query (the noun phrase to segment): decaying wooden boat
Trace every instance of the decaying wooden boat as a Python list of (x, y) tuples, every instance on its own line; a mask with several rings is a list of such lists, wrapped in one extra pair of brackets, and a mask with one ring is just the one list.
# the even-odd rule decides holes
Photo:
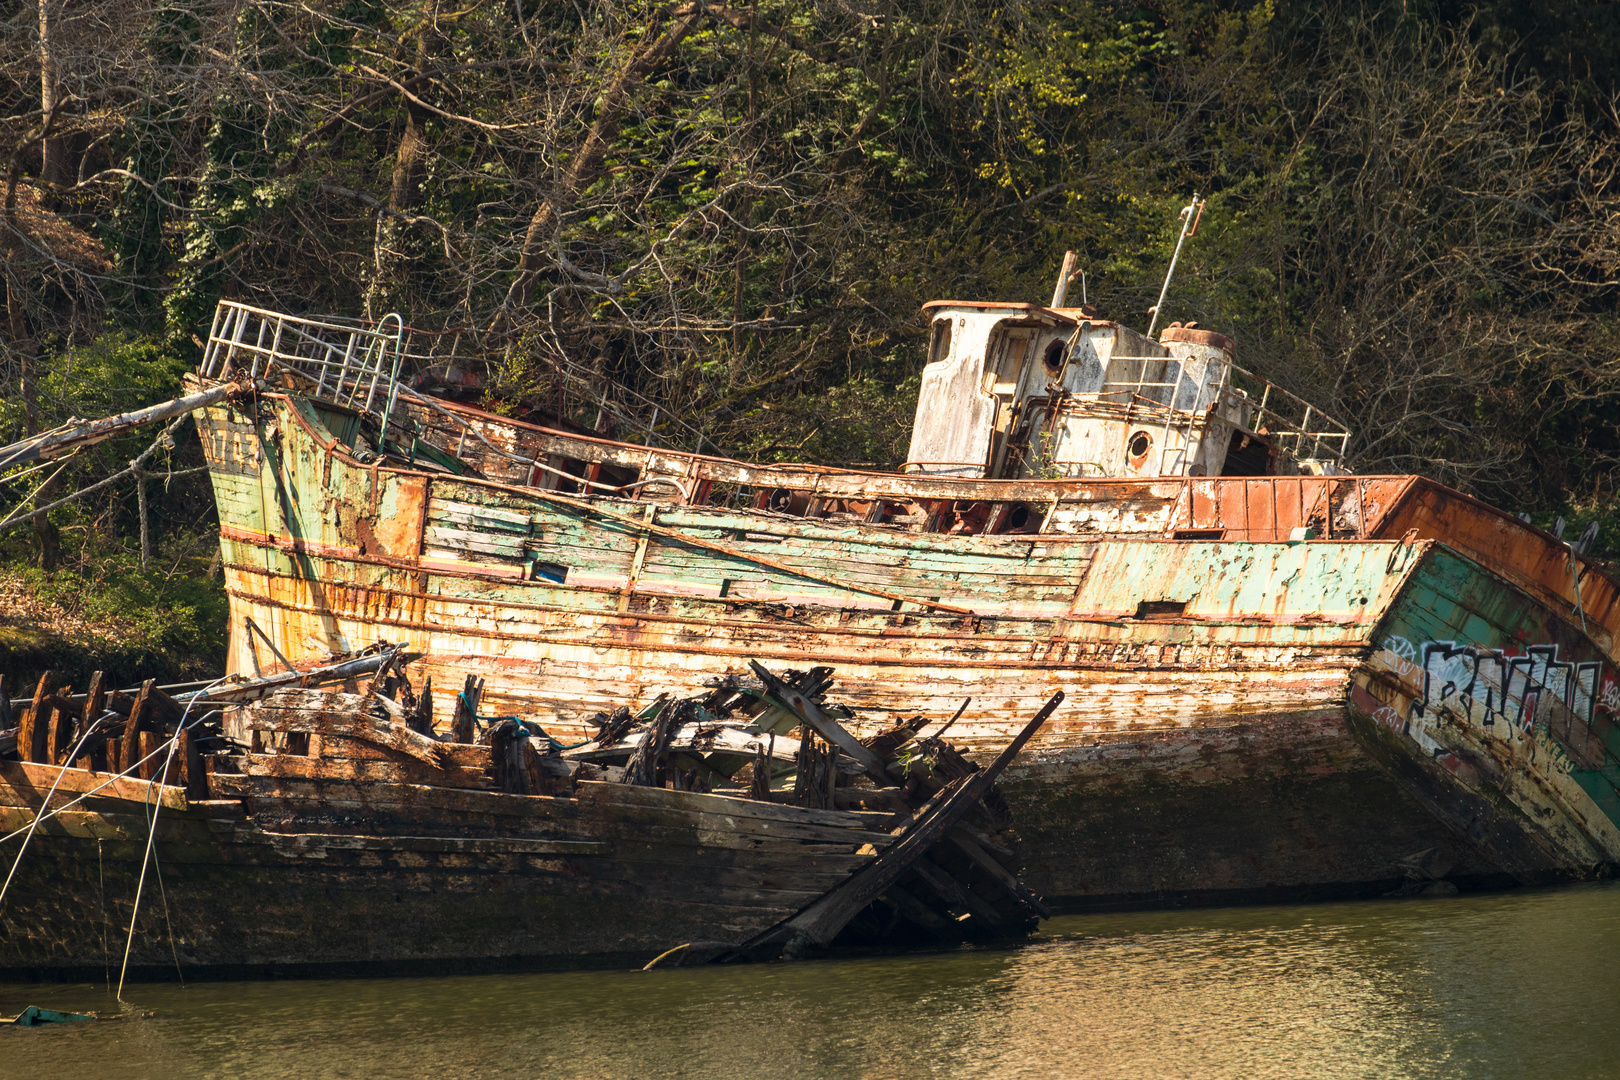
[(486, 708), (534, 719), (566, 743), (591, 738), (591, 716), (709, 679), (747, 674), (746, 663), (833, 665), (873, 735), (905, 715), (943, 721), (966, 695), (979, 704), (954, 735), (986, 761), (1057, 688), (1072, 702), (1010, 769), (1004, 791), (1020, 822), (1027, 879), (1056, 909), (1352, 895), (1563, 880), (1607, 872), (1620, 858), (1614, 670), (1617, 584), (1554, 535), (1420, 477), (1341, 475), (1345, 428), (1236, 366), (1227, 338), (1173, 326), (1154, 341), (1055, 298), (1053, 304), (929, 304), (934, 340), (910, 461), (897, 472), (743, 463), (509, 420), (429, 387), (466, 381), (454, 357), (422, 353), (407, 334), (221, 303), (193, 391), (241, 388), (197, 414), (215, 485), (233, 616), (230, 668), (246, 674), (377, 638), (408, 641), (414, 678), (449, 687), (484, 678)]
[[(48, 675), (20, 713), (0, 763), (0, 858), (12, 870), (0, 895), (0, 977), (97, 978), (128, 961), (132, 976), (350, 973), (767, 958), (827, 945), (1022, 937), (1047, 910), (1017, 876), (1016, 837), (994, 781), (1060, 701), (1055, 696), (997, 761), (980, 770), (917, 721), (863, 744), (839, 722), (848, 712), (826, 704), (827, 670), (725, 679), (702, 695), (600, 716), (596, 738), (564, 755), (543, 728), (515, 717), (480, 717), (476, 681), (458, 694), (443, 737), (436, 735), (430, 688), (413, 692), (403, 648), (393, 646), (323, 666), (215, 686), (177, 701), (149, 683), (133, 694), (52, 689)], [(313, 688), (339, 680), (348, 692)]]

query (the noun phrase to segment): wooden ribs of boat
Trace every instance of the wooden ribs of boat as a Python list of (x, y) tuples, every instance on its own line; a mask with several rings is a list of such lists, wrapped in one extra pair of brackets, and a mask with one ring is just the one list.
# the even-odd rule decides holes
[[(533, 720), (482, 716), (461, 696), (451, 722), (470, 726), (478, 742), (446, 741), (404, 676), (404, 649), (382, 647), (356, 679), (351, 658), (322, 667), (350, 672), (343, 692), (282, 684), (222, 724), (209, 692), (147, 710), (161, 691), (143, 685), (126, 716), (95, 708), (99, 675), (85, 701), (41, 689), (11, 732), (61, 727), (42, 749), (23, 737), (0, 767), (0, 855), (12, 854), (16, 877), (0, 900), (0, 972), (79, 978), (109, 962), (108, 946), (133, 921), (133, 970), (162, 977), (171, 960), (187, 973), (352, 972), (582, 963), (615, 964), (793, 956), (826, 944), (1021, 937), (1048, 911), (1018, 877), (1017, 840), (993, 784), (1015, 752), (980, 770), (944, 741), (903, 725), (865, 743), (852, 737), (823, 698), (832, 679), (826, 668), (727, 680), (701, 695), (603, 715), (598, 738), (566, 755)], [(162, 909), (132, 907), (149, 837), (163, 878)], [(1061, 700), (1058, 694), (1026, 727), (1017, 746), (1033, 735)], [(777, 734), (799, 746), (788, 765), (773, 756)], [(113, 713), (120, 735), (87, 752)], [(125, 765), (123, 738), (143, 756)]]

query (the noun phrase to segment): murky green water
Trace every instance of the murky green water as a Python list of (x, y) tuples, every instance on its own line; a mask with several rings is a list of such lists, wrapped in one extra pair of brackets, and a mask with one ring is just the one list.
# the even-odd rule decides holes
[[(985, 1077), (1604, 1077), (1620, 1075), (1620, 884), (1482, 897), (1071, 918), (1049, 922), (1041, 939), (1023, 948), (760, 966), (657, 971), (343, 981), (138, 986), (125, 994), (149, 1014), (106, 1024), (0, 1031), (0, 1076), (59, 1080), (218, 1077), (646, 1078)], [(107, 1010), (111, 1007), (104, 987), (0, 986), (0, 1013), (26, 1006)]]

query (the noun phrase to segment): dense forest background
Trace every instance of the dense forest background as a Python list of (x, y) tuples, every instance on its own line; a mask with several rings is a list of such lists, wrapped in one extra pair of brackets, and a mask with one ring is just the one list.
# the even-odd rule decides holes
[[(1143, 326), (1165, 271), (1181, 208), (1195, 191), (1209, 199), (1202, 229), (1185, 254), (1164, 314), (1233, 335), (1242, 362), (1333, 412), (1354, 428), (1353, 465), (1361, 472), (1423, 472), (1542, 522), (1600, 520), (1599, 552), (1620, 553), (1619, 147), (1620, 5), (1556, 0), (1527, 4), (1002, 0), (851, 0), (688, 2), (445, 0), (3, 0), (0, 83), (5, 318), (0, 325), (0, 438), (168, 398), (197, 359), (217, 299), (375, 319), (393, 310), (478, 358), (489, 402), (503, 410), (754, 460), (896, 463), (903, 457), (925, 345), (919, 305), (932, 298), (1044, 300), (1066, 249), (1079, 251), (1089, 301), (1105, 316)], [(153, 656), (218, 653), (222, 620), (211, 498), (193, 434), (140, 432), (53, 467), (4, 475), (0, 564), (30, 568), (32, 588), (81, 615), (115, 614)], [(134, 474), (46, 514), (28, 513), (125, 466), (157, 442)]]

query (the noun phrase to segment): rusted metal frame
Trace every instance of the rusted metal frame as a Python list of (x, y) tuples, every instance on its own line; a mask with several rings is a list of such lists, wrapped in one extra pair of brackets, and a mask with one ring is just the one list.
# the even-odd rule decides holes
[[(826, 484), (832, 477), (851, 476), (869, 497), (995, 501), (1044, 501), (1051, 497), (1052, 488), (1078, 483), (1073, 480), (987, 480), (967, 478), (905, 476), (894, 472), (851, 473), (820, 467), (754, 466), (731, 460), (656, 448), (656, 456), (678, 459), (690, 470), (690, 462), (697, 462), (696, 475), (703, 479), (749, 487), (782, 487), (800, 491), (815, 483)], [(553, 430), (503, 419), (504, 423), (536, 434), (548, 451), (596, 464), (606, 463), (638, 468), (646, 462), (647, 447), (557, 432)]]
[[(1185, 371), (1185, 363), (1167, 357), (1166, 362), (1175, 362), (1178, 368), (1177, 377), (1169, 396), (1161, 438), (1161, 453), (1158, 469), (1159, 475), (1164, 475), (1166, 455), (1168, 451), (1168, 436), (1171, 429), (1171, 424), (1177, 411), (1175, 403)], [(1187, 453), (1191, 434), (1190, 428), (1184, 440), (1182, 473), (1184, 476), (1188, 466)]]
[[(260, 360), (264, 354), (264, 341), (268, 324), (266, 320), (260, 318), (253, 349), (254, 357), (252, 375), (258, 378)], [(270, 361), (266, 360), (264, 373), (268, 373)]]
[[(835, 476), (851, 475), (866, 483), (861, 494), (868, 498), (894, 500), (897, 495), (912, 501), (925, 496), (939, 500), (1004, 502), (1009, 501), (1068, 501), (1075, 495), (1104, 492), (1114, 488), (1139, 488), (1159, 483), (1175, 483), (1181, 478), (1151, 478), (1143, 480), (968, 481), (936, 478), (927, 483), (893, 474), (842, 474), (819, 470), (803, 474), (751, 469), (740, 464), (659, 450), (659, 455), (685, 459), (686, 464), (697, 461), (697, 474), (708, 480), (731, 483), (746, 487), (779, 486), (802, 490), (825, 483)], [(1257, 478), (1215, 478), (1205, 478), (1219, 489), (1235, 484), (1245, 484), (1244, 539), (1253, 540), (1255, 531), (1247, 498), (1247, 483)], [(461, 478), (462, 482), (501, 490), (534, 494), (536, 489), (475, 478)], [(709, 466), (733, 464), (751, 476), (727, 480), (726, 475), (719, 475)], [(615, 444), (572, 436), (556, 436), (559, 442), (581, 440), (583, 446), (575, 444), (575, 450), (594, 445), (609, 451)], [(335, 440), (321, 439), (295, 410), (290, 410), (297, 422), (322, 444), (335, 446)], [(625, 447), (637, 451), (638, 458), (648, 453), (647, 447)], [(266, 396), (286, 399), (282, 393)], [(669, 476), (672, 485), (680, 482)], [(639, 461), (619, 463), (637, 465)], [(543, 433), (547, 429), (532, 429)], [(612, 457), (604, 453), (605, 461)]]
[[(471, 420), (457, 416), (454, 412), (443, 408), (441, 403), (406, 387), (400, 387), (408, 394), (461, 425), (462, 429), (461, 441), (455, 452), (459, 458), (464, 447), (465, 436), (470, 432), (496, 454), (525, 465), (551, 473), (596, 490), (615, 493), (625, 490), (623, 486), (603, 485), (588, 477), (582, 478), (542, 463), (538, 454), (531, 459), (503, 450), (495, 445), (479, 431)], [(672, 478), (658, 477), (646, 482), (665, 482), (675, 485), (685, 495), (685, 489)], [(534, 487), (531, 471), (527, 488)], [(598, 467), (602, 462), (594, 462)]]
[(1242, 540), (1251, 541), (1253, 532), (1252, 525), (1252, 517), (1250, 509), (1249, 486), (1247, 478), (1239, 486), (1242, 496), (1243, 522), (1244, 522)]
[(220, 305), (216, 305), (207, 339), (201, 373), (205, 377), (212, 377), (215, 371), (218, 349), (220, 326), (222, 317), (227, 317), (227, 309)]
[(1181, 486), (1181, 490), (1176, 497), (1167, 516), (1166, 528), (1164, 534), (1165, 538), (1172, 538), (1177, 530), (1181, 501), (1184, 496), (1187, 503), (1187, 529), (1196, 527), (1193, 523), (1192, 482), (1193, 478), (1189, 476), (1183, 476)]
[[(359, 330), (354, 330), (349, 335), (343, 358), (338, 365), (336, 381), (334, 387), (334, 396), (341, 395), (343, 375), (352, 361), (353, 356), (359, 340)], [(332, 365), (324, 360), (319, 367), (319, 378), (317, 382), (317, 395), (324, 394), (327, 377)], [(328, 349), (327, 354), (329, 358), (333, 350)]]
[[(239, 309), (233, 337), (225, 359), (225, 366), (230, 366), (234, 360), (245, 330), (247, 316), (245, 312)], [(251, 373), (256, 376), (256, 360)]]

